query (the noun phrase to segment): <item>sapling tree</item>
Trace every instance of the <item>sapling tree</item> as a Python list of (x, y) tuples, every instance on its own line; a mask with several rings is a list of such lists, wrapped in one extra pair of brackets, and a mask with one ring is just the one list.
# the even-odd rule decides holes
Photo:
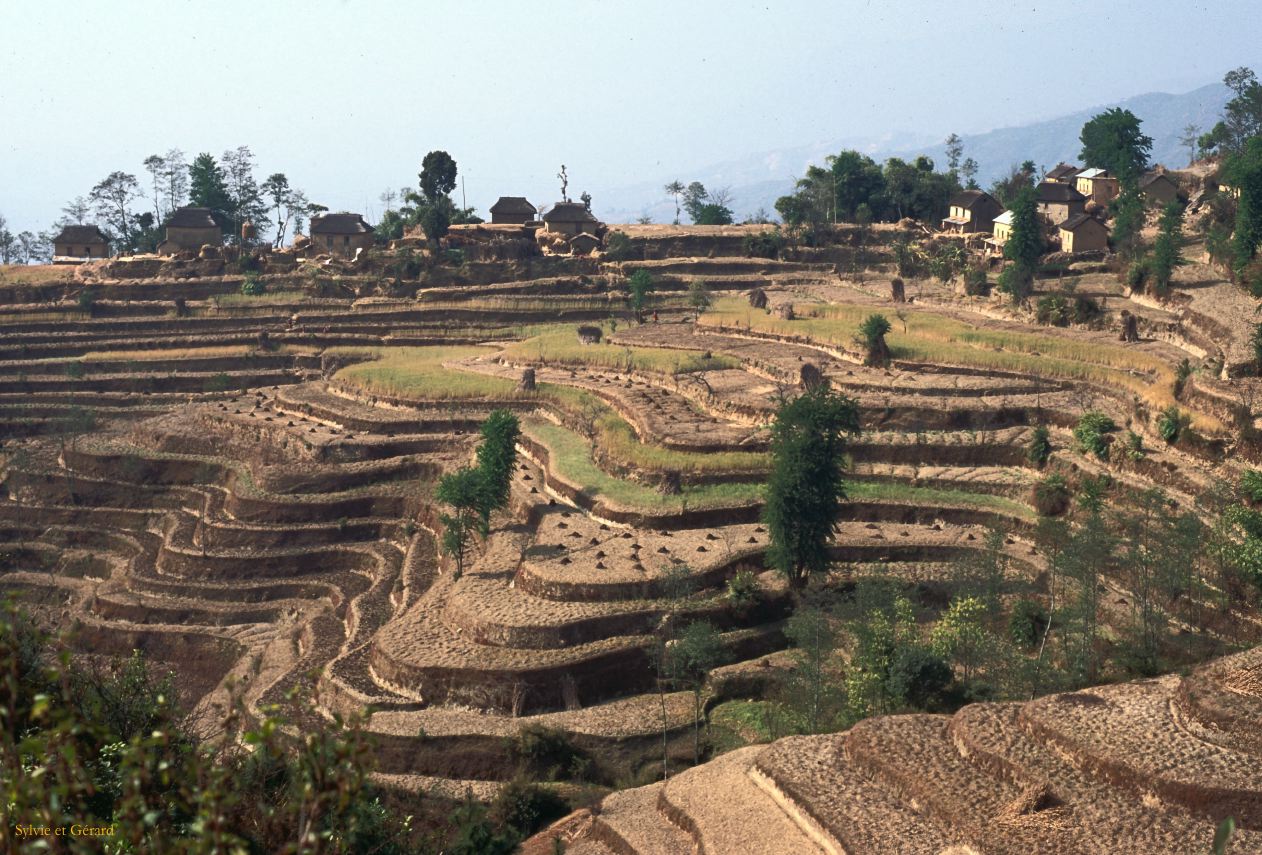
[(482, 474), (484, 494), (479, 509), (480, 523), (484, 533), (489, 530), (490, 515), (493, 511), (503, 509), (508, 503), (511, 480), (517, 458), (516, 445), (520, 437), (520, 424), (516, 416), (508, 410), (498, 409), (491, 413), (481, 427), (482, 442), (476, 453), (478, 469)]
[(485, 505), (487, 490), (484, 473), (478, 468), (466, 467), (441, 477), (435, 492), (435, 498), (451, 508), (451, 513), (440, 513), (440, 520), (444, 527), (441, 543), (444, 552), (456, 561), (455, 579), (464, 573), (466, 558), (473, 536), (480, 529), (482, 509)]
[(690, 691), (693, 696), (694, 762), (700, 763), (700, 727), (703, 689), (711, 671), (725, 660), (726, 651), (718, 630), (708, 622), (698, 621), (687, 625), (677, 639), (667, 645), (665, 651), (665, 671), (670, 681), (677, 687)]

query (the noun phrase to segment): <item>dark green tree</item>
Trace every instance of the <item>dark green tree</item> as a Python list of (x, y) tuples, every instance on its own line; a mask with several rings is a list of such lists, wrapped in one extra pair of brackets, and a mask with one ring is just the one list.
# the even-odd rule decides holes
[(191, 206), (208, 208), (222, 228), (228, 224), (233, 206), (223, 172), (215, 158), (210, 153), (200, 153), (189, 167), (189, 202)]
[(446, 151), (436, 150), (426, 154), (422, 162), (422, 169), (419, 175), (421, 193), (425, 201), (431, 205), (445, 197), (455, 188), (457, 175), (457, 164)]
[(1019, 191), (1012, 203), (1011, 209), (1013, 213), (1011, 233), (1003, 248), (1003, 254), (1009, 263), (1000, 274), (999, 287), (1008, 294), (1015, 304), (1027, 299), (1032, 290), (1034, 275), (1037, 269), (1038, 260), (1044, 249), (1043, 237), (1038, 216), (1035, 190), (1030, 186)]
[(1144, 224), (1145, 216), (1144, 202), (1136, 184), (1129, 181), (1123, 184), (1121, 192), (1111, 205), (1113, 224), (1110, 238), (1116, 251), (1126, 260), (1134, 259), (1140, 252), (1140, 232)]
[(1084, 124), (1080, 134), (1082, 146), (1080, 157), (1087, 166), (1105, 169), (1122, 182), (1137, 181), (1147, 168), (1149, 155), (1154, 141), (1140, 131), (1141, 120), (1128, 110), (1114, 107), (1098, 114)]
[(516, 445), (520, 437), (520, 426), (518, 418), (509, 410), (498, 409), (491, 412), (481, 428), (482, 441), (476, 453), (478, 468), (482, 474), (484, 491), (483, 502), (479, 509), (483, 532), (488, 531), (491, 512), (508, 506), (511, 481), (517, 458)]
[(843, 472), (846, 437), (859, 434), (859, 408), (855, 400), (822, 385), (781, 406), (771, 430), (772, 470), (768, 479), (763, 519), (770, 532), (771, 543), (768, 553), (768, 563), (784, 575), (793, 589), (804, 588), (812, 573), (825, 571), (829, 564), (829, 548), (838, 518), (841, 503), (846, 497)]
[(1164, 209), (1160, 219), (1159, 234), (1153, 246), (1150, 262), (1150, 271), (1156, 294), (1163, 297), (1168, 293), (1175, 268), (1185, 262), (1182, 253), (1182, 208), (1175, 202), (1171, 202)]
[(643, 322), (643, 314), (649, 295), (655, 290), (652, 276), (647, 270), (639, 269), (632, 273), (628, 280), (629, 302), (631, 308), (635, 314), (638, 321)]
[(1262, 137), (1254, 137), (1246, 143), (1241, 153), (1228, 158), (1223, 167), (1223, 178), (1239, 191), (1231, 248), (1233, 268), (1238, 276), (1243, 276), (1245, 269), (1255, 256), (1262, 241)]
[(437, 203), (426, 205), (420, 209), (418, 220), (432, 246), (438, 247), (440, 240), (450, 231), (451, 217), (449, 210), (450, 204)]

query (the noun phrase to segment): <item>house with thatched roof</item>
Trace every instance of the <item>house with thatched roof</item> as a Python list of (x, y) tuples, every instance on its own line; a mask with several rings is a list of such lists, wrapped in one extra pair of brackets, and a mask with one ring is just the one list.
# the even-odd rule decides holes
[(223, 244), (223, 233), (210, 208), (202, 207), (183, 207), (174, 211), (166, 223), (166, 238), (158, 248), (160, 254), (173, 254), (182, 250), (198, 251), (204, 245), (218, 246)]
[(1058, 233), (1062, 253), (1077, 253), (1107, 250), (1109, 233), (1107, 227), (1098, 219), (1086, 213), (1080, 213), (1059, 224)]
[(600, 238), (588, 232), (581, 232), (568, 240), (572, 255), (589, 255), (600, 247), (602, 242)]
[(1149, 172), (1142, 176), (1138, 184), (1138, 189), (1148, 203), (1164, 206), (1178, 199), (1179, 195), (1178, 185), (1164, 172)]
[(1058, 224), (1084, 211), (1087, 198), (1074, 187), (1065, 183), (1043, 181), (1036, 187), (1036, 206), (1039, 214), (1053, 225)]
[(55, 261), (78, 261), (109, 257), (109, 239), (96, 225), (67, 225), (53, 240), (54, 249), (53, 256)]
[(989, 194), (980, 190), (971, 189), (962, 191), (954, 195), (949, 202), (949, 216), (942, 221), (943, 230), (961, 234), (991, 231), (994, 218), (1003, 212), (1003, 206)]
[(1078, 173), (1074, 179), (1076, 189), (1090, 200), (1095, 202), (1099, 205), (1106, 205), (1120, 194), (1120, 184), (1118, 179), (1110, 175), (1106, 170), (1097, 168), (1089, 168)]
[(585, 232), (596, 234), (602, 225), (583, 204), (571, 202), (561, 202), (556, 204), (544, 214), (543, 219), (545, 231), (569, 236), (573, 236)]
[(491, 224), (524, 224), (533, 220), (537, 213), (537, 208), (524, 197), (501, 196), (490, 208)]
[(360, 214), (341, 212), (312, 217), (308, 234), (315, 249), (344, 257), (353, 257), (357, 250), (371, 248), (375, 241), (375, 230)]
[(1043, 180), (1048, 182), (1059, 183), (1073, 184), (1076, 176), (1081, 170), (1076, 166), (1062, 162), (1046, 173)]

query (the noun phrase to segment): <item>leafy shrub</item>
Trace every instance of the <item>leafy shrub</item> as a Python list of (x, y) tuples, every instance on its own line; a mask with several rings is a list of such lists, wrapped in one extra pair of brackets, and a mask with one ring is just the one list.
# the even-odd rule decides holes
[(1137, 292), (1145, 291), (1145, 287), (1150, 275), (1150, 268), (1147, 259), (1138, 259), (1130, 264), (1126, 271), (1126, 275), (1125, 280), (1128, 287)]
[(879, 366), (885, 366), (889, 361), (889, 351), (884, 336), (891, 330), (891, 325), (887, 318), (880, 314), (872, 314), (867, 316), (861, 323), (859, 329), (860, 337), (866, 352), (865, 364)]
[(736, 609), (745, 609), (757, 602), (760, 595), (760, 589), (755, 574), (749, 570), (741, 570), (728, 579), (726, 587), (726, 596)]
[(1262, 503), (1262, 471), (1247, 468), (1241, 477), (1241, 489), (1251, 502), (1255, 503)]
[(772, 259), (778, 259), (785, 245), (785, 239), (778, 227), (774, 229), (746, 235), (742, 241), (742, 247), (744, 254), (748, 257), (758, 257)]
[(567, 802), (553, 791), (518, 777), (508, 782), (501, 787), (491, 805), (489, 815), (494, 823), (515, 830), (523, 839), (568, 812), (570, 808)]
[(899, 649), (889, 667), (889, 686), (891, 693), (908, 705), (923, 710), (938, 710), (943, 708), (954, 678), (952, 668), (946, 660), (929, 649), (919, 645), (911, 645)]
[(1189, 359), (1185, 358), (1177, 366), (1173, 389), (1173, 393), (1176, 398), (1180, 397), (1184, 388), (1186, 382), (1193, 372), (1193, 369)]
[(1040, 468), (1045, 465), (1052, 451), (1052, 446), (1050, 440), (1050, 433), (1047, 427), (1043, 425), (1038, 425), (1034, 429), (1027, 448), (1026, 457), (1032, 465)]
[(245, 296), (258, 296), (265, 293), (265, 286), (262, 280), (257, 273), (249, 272), (244, 277), (240, 289), (240, 293)]
[(1138, 461), (1143, 460), (1146, 456), (1142, 436), (1134, 431), (1128, 431), (1124, 451), (1126, 458), (1132, 461)]
[(614, 261), (622, 261), (629, 260), (636, 254), (633, 242), (627, 234), (619, 230), (614, 230), (607, 235), (604, 253), (605, 258)]
[(1069, 322), (1069, 307), (1064, 297), (1057, 295), (1045, 295), (1038, 300), (1036, 306), (1036, 319), (1038, 323), (1056, 326), (1067, 326)]
[(1158, 432), (1164, 441), (1171, 444), (1177, 442), (1182, 432), (1190, 423), (1190, 418), (1175, 405), (1171, 404), (1160, 412), (1157, 421)]
[(98, 296), (96, 289), (90, 287), (86, 287), (79, 292), (76, 299), (77, 304), (80, 310), (90, 315), (94, 314), (97, 306)]
[(204, 391), (214, 393), (227, 391), (231, 386), (231, 379), (226, 373), (221, 372), (204, 381)]
[(1043, 636), (1050, 622), (1050, 618), (1044, 606), (1036, 600), (1023, 598), (1017, 601), (1010, 614), (1008, 628), (1010, 638), (1017, 644), (1027, 649), (1035, 646)]
[(1034, 505), (1037, 512), (1045, 516), (1053, 516), (1061, 514), (1069, 507), (1070, 493), (1066, 480), (1061, 475), (1053, 473), (1035, 484), (1032, 491)]
[(1078, 296), (1068, 299), (1061, 295), (1046, 295), (1038, 300), (1036, 306), (1036, 318), (1039, 323), (1055, 326), (1067, 326), (1072, 323), (1087, 324), (1099, 318), (1102, 313), (1099, 305), (1093, 298)]
[(985, 269), (980, 267), (971, 267), (963, 274), (965, 294), (969, 296), (989, 296), (991, 288)]
[(1108, 434), (1116, 430), (1118, 426), (1106, 415), (1097, 411), (1091, 411), (1083, 415), (1073, 430), (1073, 435), (1077, 443), (1079, 452), (1092, 454), (1102, 460), (1107, 459), (1108, 448), (1110, 441)]
[(570, 737), (562, 731), (540, 725), (526, 725), (519, 730), (510, 747), (510, 752), (525, 773), (536, 779), (551, 780), (574, 777), (583, 778), (590, 772), (591, 759), (570, 741)]

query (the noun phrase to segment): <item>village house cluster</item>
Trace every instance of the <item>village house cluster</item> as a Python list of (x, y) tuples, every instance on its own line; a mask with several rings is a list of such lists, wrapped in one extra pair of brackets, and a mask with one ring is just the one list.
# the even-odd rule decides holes
[[(1062, 162), (1046, 173), (1036, 188), (1036, 211), (1048, 230), (1049, 243), (1061, 252), (1073, 254), (1108, 251), (1110, 229), (1099, 215), (1120, 193), (1119, 179), (1100, 168), (1082, 168)], [(942, 220), (943, 230), (963, 235), (976, 241), (974, 247), (990, 255), (1000, 255), (1011, 234), (1013, 212), (1005, 209), (992, 195), (979, 189), (962, 190), (950, 199), (948, 216)], [(1165, 205), (1179, 197), (1179, 186), (1163, 171), (1153, 171), (1143, 175), (1138, 184), (1139, 190), (1149, 205)]]
[[(551, 205), (540, 219), (538, 209), (523, 196), (502, 196), (490, 208), (490, 226), (523, 229), (532, 235), (541, 232), (549, 238), (547, 244), (553, 252), (560, 250), (577, 255), (589, 254), (602, 246), (606, 228), (585, 205), (567, 200)], [(372, 247), (377, 239), (375, 229), (359, 212), (324, 213), (311, 218), (307, 236), (297, 235), (294, 245), (339, 258), (354, 258), (359, 251)], [(176, 209), (165, 222), (165, 239), (157, 246), (157, 254), (167, 256), (183, 253), (201, 254), (206, 247), (221, 247), (225, 241), (224, 232), (210, 208), (187, 206)], [(111, 255), (109, 238), (97, 225), (66, 225), (54, 239), (53, 263), (78, 263), (107, 258)], [(249, 222), (242, 224), (242, 238), (249, 239), (255, 236), (255, 226)]]

